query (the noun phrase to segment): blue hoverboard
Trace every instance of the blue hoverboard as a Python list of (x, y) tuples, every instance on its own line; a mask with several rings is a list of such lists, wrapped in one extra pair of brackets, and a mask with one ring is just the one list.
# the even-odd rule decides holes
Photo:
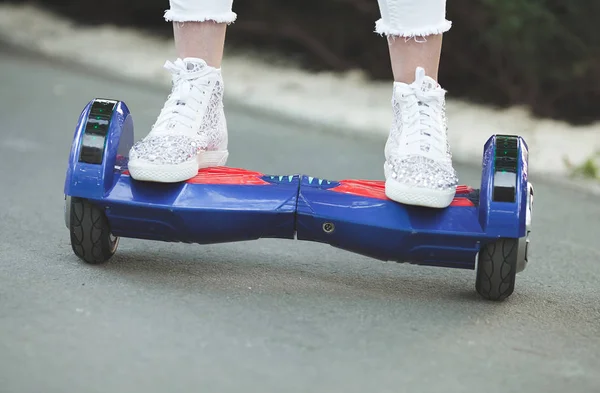
[(65, 182), (65, 220), (74, 253), (86, 263), (98, 264), (109, 260), (116, 251), (120, 237), (176, 242), (206, 244), (253, 240), (261, 238), (277, 238), (315, 241), (381, 260), (476, 270), (476, 291), (488, 300), (502, 300), (513, 294), (516, 274), (527, 266), (533, 190), (527, 178), (528, 148), (521, 136), (494, 135), (484, 144), (481, 189), (459, 186), (452, 204), (443, 210), (403, 205), (389, 200), (385, 195), (383, 181), (361, 180), (328, 180), (302, 175), (270, 175), (242, 169), (223, 167), (203, 169), (193, 178), (185, 182), (169, 184), (134, 181), (128, 174), (128, 153), (134, 141), (132, 116), (124, 101), (94, 99), (82, 110), (74, 135)]

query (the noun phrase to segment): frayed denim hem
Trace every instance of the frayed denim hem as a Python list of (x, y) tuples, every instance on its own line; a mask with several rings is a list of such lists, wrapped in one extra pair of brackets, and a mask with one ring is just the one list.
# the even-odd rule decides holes
[(442, 34), (450, 30), (452, 24), (450, 21), (446, 20), (437, 25), (425, 26), (417, 28), (412, 27), (410, 28), (402, 28), (387, 26), (382, 19), (376, 21), (375, 32), (383, 36), (394, 37), (414, 38), (419, 37), (424, 37), (432, 35)]
[(164, 15), (164, 19), (168, 22), (198, 22), (213, 21), (217, 23), (223, 23), (230, 24), (234, 22), (237, 18), (237, 14), (233, 12), (230, 12), (222, 14), (213, 15), (198, 13), (197, 14), (191, 13), (180, 14), (171, 10), (167, 10)]

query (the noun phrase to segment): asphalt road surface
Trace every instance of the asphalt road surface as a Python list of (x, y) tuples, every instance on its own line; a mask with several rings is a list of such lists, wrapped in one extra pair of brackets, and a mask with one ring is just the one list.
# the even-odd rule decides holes
[[(95, 97), (123, 99), (131, 108), (139, 138), (147, 133), (168, 92), (115, 80), (83, 70), (3, 50), (0, 59), (0, 393), (109, 392), (358, 392), (600, 392), (600, 206), (598, 196), (537, 180), (536, 187), (532, 259), (527, 270), (519, 275), (515, 294), (503, 304), (481, 301), (474, 292), (474, 272), (381, 262), (320, 244), (275, 239), (204, 246), (122, 239), (118, 253), (108, 264), (96, 267), (83, 264), (72, 253), (63, 219), (63, 181), (75, 121), (86, 102)], [(382, 178), (383, 140), (348, 139), (242, 110), (228, 105), (231, 165), (274, 173), (308, 173), (327, 178)], [(479, 184), (480, 168), (458, 165), (462, 183)]]

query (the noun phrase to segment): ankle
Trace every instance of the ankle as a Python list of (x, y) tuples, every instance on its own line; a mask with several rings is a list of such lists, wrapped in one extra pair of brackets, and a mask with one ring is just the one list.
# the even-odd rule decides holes
[(211, 20), (200, 22), (173, 23), (175, 43), (177, 53), (183, 58), (189, 57), (202, 58), (209, 66), (220, 69), (223, 56), (227, 23), (218, 23)]

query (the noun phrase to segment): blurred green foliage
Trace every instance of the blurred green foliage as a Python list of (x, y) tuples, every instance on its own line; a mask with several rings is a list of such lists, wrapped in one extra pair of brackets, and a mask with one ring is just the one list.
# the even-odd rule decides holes
[[(593, 0), (564, 1), (554, 0), (481, 0), (477, 1), (453, 0), (448, 10), (455, 23), (453, 30), (447, 37), (444, 55), (450, 57), (450, 62), (443, 71), (445, 76), (449, 73), (477, 75), (474, 88), (466, 88), (462, 94), (472, 99), (478, 99), (503, 105), (522, 104), (529, 106), (536, 115), (566, 119), (575, 123), (586, 123), (600, 118), (600, 33), (595, 16), (600, 14), (600, 2)], [(471, 45), (462, 48), (460, 43), (470, 38), (476, 41)], [(461, 55), (472, 61), (472, 66), (455, 59)], [(472, 8), (467, 12), (470, 3)]]
[[(452, 29), (445, 35), (440, 76), (441, 83), (451, 96), (500, 106), (526, 105), (535, 115), (566, 120), (578, 125), (600, 119), (600, 31), (598, 19), (600, 8), (600, 0), (448, 0), (447, 16), (453, 23)], [(294, 58), (309, 70), (344, 70), (361, 67), (374, 79), (390, 79), (391, 75), (386, 40), (373, 32), (375, 20), (380, 17), (376, 0), (236, 0), (233, 5), (239, 19), (228, 31), (228, 45), (245, 48), (265, 48)], [(39, 3), (83, 23), (110, 23), (141, 27), (162, 35), (172, 35), (171, 27), (161, 18), (168, 5), (168, 0), (102, 0), (80, 0), (76, 2), (47, 2), (40, 0)]]

